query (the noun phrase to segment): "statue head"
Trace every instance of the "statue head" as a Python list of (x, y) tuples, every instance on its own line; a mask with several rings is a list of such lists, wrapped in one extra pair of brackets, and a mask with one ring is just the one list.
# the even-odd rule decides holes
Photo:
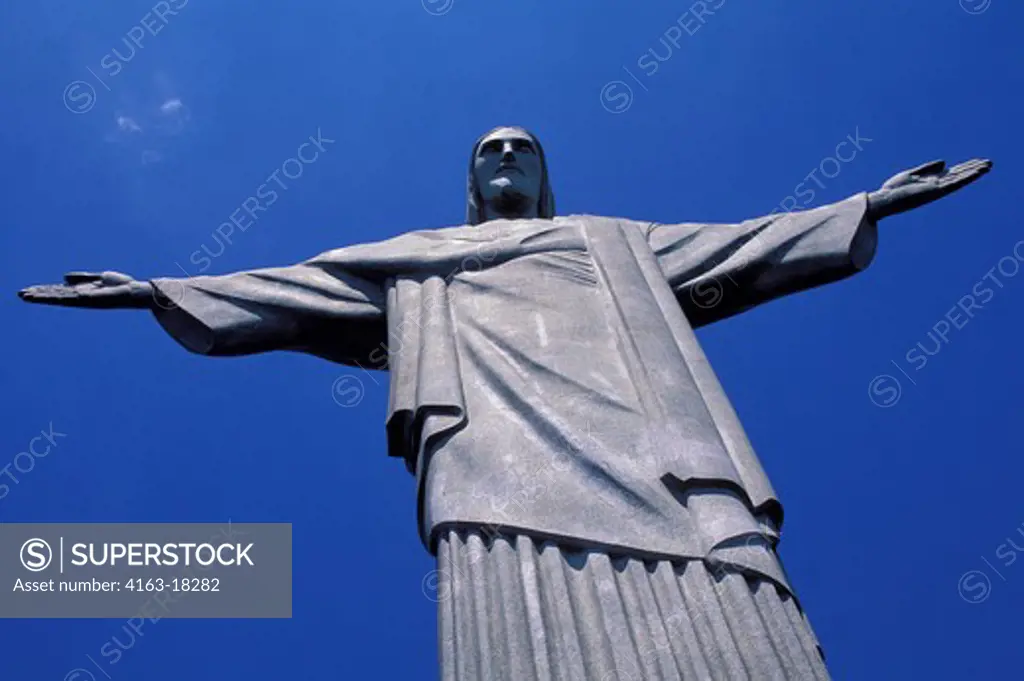
[(538, 139), (522, 127), (505, 126), (492, 129), (476, 141), (471, 155), (468, 182), (467, 223), (473, 225), (493, 219), (550, 218), (554, 216), (554, 198), (550, 188), (544, 152)]

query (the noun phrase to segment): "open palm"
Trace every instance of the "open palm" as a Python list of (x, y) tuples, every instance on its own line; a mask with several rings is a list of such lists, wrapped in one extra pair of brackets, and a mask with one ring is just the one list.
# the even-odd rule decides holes
[(149, 282), (139, 282), (127, 275), (116, 272), (108, 271), (100, 273), (74, 272), (65, 275), (63, 284), (38, 285), (23, 289), (18, 292), (19, 297), (27, 302), (60, 306), (90, 308), (149, 308), (153, 300), (153, 290)]
[(975, 181), (987, 173), (992, 167), (992, 161), (985, 159), (973, 159), (948, 168), (944, 161), (937, 160), (897, 174), (885, 182), (880, 189), (869, 194), (869, 211), (872, 218), (876, 220), (912, 209), (939, 199)]

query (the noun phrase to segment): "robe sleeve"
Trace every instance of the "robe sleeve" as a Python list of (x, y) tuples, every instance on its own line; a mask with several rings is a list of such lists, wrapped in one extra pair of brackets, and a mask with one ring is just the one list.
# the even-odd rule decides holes
[(351, 267), (341, 266), (329, 253), (294, 266), (253, 270), (226, 275), (152, 280), (158, 296), (154, 314), (164, 329), (189, 351), (210, 356), (232, 356), (279, 350), (307, 352), (336, 362), (368, 368), (383, 368), (386, 364), (386, 344), (385, 297), (382, 284), (367, 277), (367, 271), (356, 275)]
[(771, 215), (735, 224), (655, 224), (648, 229), (648, 242), (656, 255), (662, 270), (692, 326), (696, 327), (725, 318), (784, 295), (843, 279), (867, 267), (874, 255), (877, 241), (876, 224), (867, 218), (867, 193), (861, 193), (841, 202), (806, 211)]

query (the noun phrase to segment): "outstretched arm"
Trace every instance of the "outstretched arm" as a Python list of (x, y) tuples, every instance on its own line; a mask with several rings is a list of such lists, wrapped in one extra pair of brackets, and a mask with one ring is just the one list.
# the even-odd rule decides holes
[(671, 287), (694, 327), (720, 320), (781, 296), (839, 280), (865, 269), (873, 258), (877, 243), (877, 223), (880, 219), (932, 202), (976, 180), (989, 171), (992, 162), (975, 159), (948, 169), (940, 160), (895, 175), (874, 192), (858, 194), (843, 201), (811, 210), (771, 215), (735, 224), (655, 224), (648, 229), (648, 240)]
[(117, 272), (67, 274), (64, 285), (34, 286), (18, 292), (20, 297), (29, 302), (66, 306), (109, 309), (151, 309), (164, 329), (188, 350), (205, 355), (238, 355), (277, 350), (294, 350), (314, 354), (337, 362), (373, 368), (383, 367), (385, 353), (380, 350), (386, 341), (385, 304), (381, 285), (358, 276), (326, 256), (290, 267), (270, 268), (219, 276), (205, 276), (183, 279), (157, 279), (143, 283)]
[(697, 327), (726, 318), (781, 296), (845, 278), (867, 267), (874, 255), (877, 241), (876, 224), (867, 218), (867, 195), (862, 193), (839, 203), (807, 211), (770, 215), (734, 224), (655, 224), (648, 231), (648, 241), (668, 282), (692, 326)]

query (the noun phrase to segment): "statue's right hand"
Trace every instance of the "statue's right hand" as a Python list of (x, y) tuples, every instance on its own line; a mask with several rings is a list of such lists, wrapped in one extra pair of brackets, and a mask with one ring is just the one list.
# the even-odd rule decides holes
[(74, 272), (65, 275), (63, 284), (43, 285), (33, 286), (18, 291), (19, 298), (28, 302), (61, 306), (110, 309), (115, 308), (150, 308), (154, 301), (152, 285), (147, 282), (139, 282), (122, 273), (108, 271), (100, 273)]

